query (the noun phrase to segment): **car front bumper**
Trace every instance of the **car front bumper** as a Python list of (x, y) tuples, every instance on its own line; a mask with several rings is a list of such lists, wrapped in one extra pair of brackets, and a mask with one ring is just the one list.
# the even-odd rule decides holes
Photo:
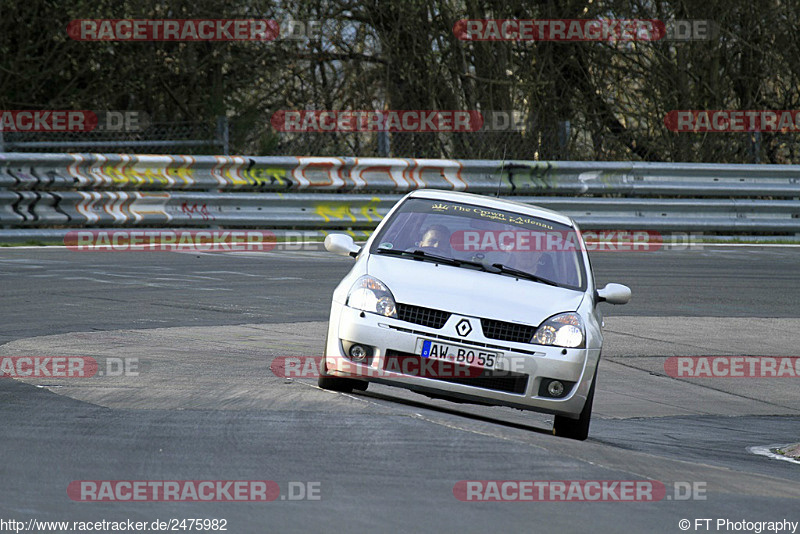
[[(450, 397), (470, 402), (505, 406), (577, 418), (584, 406), (600, 355), (600, 348), (570, 349), (504, 341), (473, 336), (470, 340), (456, 338), (437, 329), (361, 311), (333, 302), (326, 355), (328, 373), (335, 376), (356, 378), (405, 388), (436, 396)], [(452, 366), (436, 367), (444, 371), (435, 376), (419, 371), (432, 361), (420, 360), (422, 366), (416, 365), (423, 339), (477, 351), (486, 351), (497, 354), (500, 368), (487, 372), (478, 367)], [(563, 397), (554, 398), (541, 394), (541, 383), (549, 379), (575, 384)], [(371, 355), (366, 363), (354, 363), (345, 351), (353, 342), (366, 347)], [(478, 318), (453, 314), (452, 320), (457, 321), (465, 317), (479, 322)]]

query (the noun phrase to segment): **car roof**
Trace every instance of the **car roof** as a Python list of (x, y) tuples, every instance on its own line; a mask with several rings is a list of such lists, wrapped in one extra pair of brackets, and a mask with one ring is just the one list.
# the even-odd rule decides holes
[(415, 198), (423, 198), (467, 203), (493, 209), (511, 211), (540, 218), (573, 227), (575, 226), (574, 221), (566, 215), (541, 207), (516, 201), (469, 193), (432, 189), (422, 189), (412, 192), (409, 196)]

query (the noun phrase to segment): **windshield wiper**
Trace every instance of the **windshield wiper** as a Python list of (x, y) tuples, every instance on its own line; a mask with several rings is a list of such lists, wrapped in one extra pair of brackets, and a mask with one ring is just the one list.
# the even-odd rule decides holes
[(415, 250), (413, 251), (396, 249), (378, 248), (376, 251), (377, 253), (400, 256), (409, 256), (419, 260), (427, 260), (450, 265), (453, 266), (460, 266), (462, 262), (453, 258), (433, 254), (420, 250)]
[(495, 274), (498, 274), (502, 271), (496, 267), (485, 262), (469, 260), (456, 260), (463, 264), (478, 267), (488, 272)]
[(540, 277), (532, 273), (507, 266), (501, 263), (495, 263), (491, 265), (500, 271), (500, 272), (508, 274), (538, 282), (557, 287), (561, 287), (555, 281)]
[(491, 273), (498, 274), (501, 270), (488, 264), (489, 263), (454, 258), (450, 257), (437, 255), (418, 249), (413, 251), (396, 249), (379, 248), (375, 251), (378, 253), (400, 256), (409, 256), (415, 259), (424, 261), (426, 260), (458, 267), (465, 265), (474, 266)]

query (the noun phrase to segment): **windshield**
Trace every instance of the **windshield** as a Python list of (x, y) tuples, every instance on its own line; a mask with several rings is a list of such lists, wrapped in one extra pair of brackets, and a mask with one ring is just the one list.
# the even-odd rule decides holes
[[(451, 262), (454, 266), (471, 267), (482, 264), (487, 271), (495, 274), (515, 276), (577, 290), (586, 290), (586, 279), (580, 240), (572, 227), (524, 214), (487, 208), (470, 204), (418, 198), (409, 198), (398, 208), (373, 241), (370, 253), (390, 253), (400, 258), (422, 259), (426, 256), (459, 260), (465, 263)], [(409, 254), (397, 255), (401, 251), (421, 251), (425, 254)]]

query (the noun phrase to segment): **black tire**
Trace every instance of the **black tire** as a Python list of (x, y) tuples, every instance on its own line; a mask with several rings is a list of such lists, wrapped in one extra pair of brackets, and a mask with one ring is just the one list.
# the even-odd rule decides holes
[(353, 384), (353, 389), (357, 391), (366, 391), (370, 382), (363, 380), (352, 380)]
[(590, 425), (594, 394), (597, 376), (597, 368), (584, 406), (577, 420), (562, 416), (554, 416), (553, 434), (556, 436), (582, 441), (587, 439)]
[(340, 392), (349, 393), (354, 390), (365, 391), (368, 386), (368, 382), (364, 381), (332, 376), (327, 373), (327, 366), (324, 354), (327, 348), (327, 335), (323, 352), (323, 358), (318, 381), (318, 386), (323, 389)]

